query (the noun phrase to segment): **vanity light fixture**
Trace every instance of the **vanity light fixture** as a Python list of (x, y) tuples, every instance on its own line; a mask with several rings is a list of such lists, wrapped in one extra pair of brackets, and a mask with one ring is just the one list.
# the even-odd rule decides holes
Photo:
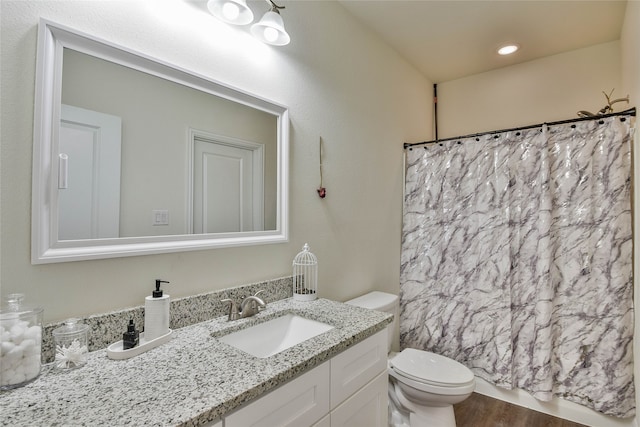
[(229, 24), (236, 25), (245, 25), (250, 23), (253, 21), (254, 17), (253, 13), (246, 3), (246, 0), (209, 0), (207, 6), (210, 12), (217, 18)]
[[(286, 7), (277, 5), (271, 0), (266, 0), (272, 8), (264, 14), (260, 21), (251, 26), (251, 32), (254, 37), (263, 42), (269, 44), (279, 46), (287, 45), (290, 41), (290, 37), (284, 27), (284, 23), (279, 11)], [(234, 25), (246, 25), (252, 22), (254, 17), (253, 13), (246, 3), (246, 0), (209, 0), (207, 6), (210, 12), (216, 17), (224, 22)]]
[(251, 32), (255, 38), (272, 45), (281, 46), (289, 44), (290, 38), (284, 27), (284, 23), (279, 11), (279, 9), (283, 9), (286, 7), (276, 5), (272, 0), (268, 0), (271, 4), (271, 9), (267, 11), (260, 21), (252, 25)]
[(515, 53), (519, 48), (520, 47), (516, 44), (509, 44), (502, 46), (496, 52), (500, 55), (509, 55)]

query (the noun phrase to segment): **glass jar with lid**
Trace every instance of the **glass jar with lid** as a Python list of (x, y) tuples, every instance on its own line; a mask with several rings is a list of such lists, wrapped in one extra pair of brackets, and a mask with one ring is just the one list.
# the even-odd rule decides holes
[(5, 303), (0, 312), (0, 389), (4, 390), (19, 387), (37, 378), (40, 373), (41, 367), (42, 331), (42, 317), (43, 309), (39, 307), (29, 307), (24, 304), (24, 294), (9, 294), (5, 299)]
[(65, 321), (63, 325), (52, 332), (54, 338), (56, 354), (54, 364), (55, 368), (63, 370), (76, 368), (84, 365), (87, 361), (88, 349), (88, 332), (89, 326), (80, 322), (78, 319), (72, 318)]

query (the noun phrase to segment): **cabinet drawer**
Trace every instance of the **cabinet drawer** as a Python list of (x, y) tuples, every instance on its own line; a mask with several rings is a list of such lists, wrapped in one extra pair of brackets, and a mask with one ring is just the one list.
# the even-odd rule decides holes
[(331, 361), (331, 408), (334, 408), (382, 372), (386, 372), (387, 366), (387, 331), (385, 329), (368, 338), (334, 357)]
[(380, 374), (363, 388), (344, 402), (331, 412), (331, 427), (386, 427), (388, 424), (388, 375), (386, 371)]
[(262, 426), (267, 427), (288, 426), (292, 427), (309, 426), (318, 421), (329, 412), (329, 396), (330, 360), (321, 365), (250, 403), (225, 418), (225, 427), (237, 427)]

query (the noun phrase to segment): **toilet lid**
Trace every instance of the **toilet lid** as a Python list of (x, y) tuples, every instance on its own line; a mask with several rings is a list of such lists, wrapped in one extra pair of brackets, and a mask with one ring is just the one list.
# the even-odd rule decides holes
[(408, 348), (404, 350), (391, 360), (390, 363), (395, 371), (407, 377), (417, 381), (430, 383), (443, 386), (453, 386), (466, 385), (474, 380), (474, 375), (468, 368), (458, 362), (443, 356), (420, 350)]

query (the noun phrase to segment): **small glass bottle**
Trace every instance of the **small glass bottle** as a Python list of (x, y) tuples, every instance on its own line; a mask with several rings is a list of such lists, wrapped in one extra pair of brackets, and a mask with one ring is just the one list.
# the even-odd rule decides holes
[(123, 350), (131, 349), (139, 345), (139, 331), (136, 330), (135, 325), (133, 319), (130, 319), (127, 330), (123, 335)]
[(64, 325), (56, 329), (52, 332), (54, 337), (56, 353), (54, 365), (56, 369), (64, 370), (77, 368), (82, 366), (87, 363), (88, 349), (88, 332), (89, 326), (78, 321), (78, 319), (72, 318), (65, 321)]

